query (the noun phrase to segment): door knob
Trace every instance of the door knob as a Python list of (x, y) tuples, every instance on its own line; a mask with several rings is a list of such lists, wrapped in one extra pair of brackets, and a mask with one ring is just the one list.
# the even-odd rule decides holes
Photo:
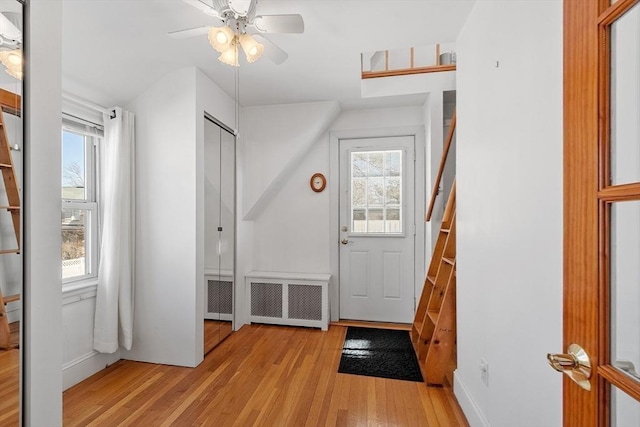
[(564, 354), (547, 354), (547, 359), (552, 368), (567, 375), (582, 388), (589, 391), (591, 387), (589, 380), (592, 372), (589, 356), (583, 348), (576, 344), (571, 344), (568, 348), (568, 352)]
[(349, 241), (347, 241), (349, 240), (345, 238), (341, 240), (341, 242), (343, 245), (347, 245)]

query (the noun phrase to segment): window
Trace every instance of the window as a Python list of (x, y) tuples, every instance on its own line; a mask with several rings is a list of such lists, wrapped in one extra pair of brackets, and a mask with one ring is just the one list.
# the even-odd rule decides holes
[(388, 150), (384, 151), (373, 151), (351, 152), (351, 212), (352, 234), (399, 234), (403, 233), (402, 224), (402, 150)]
[(77, 129), (65, 126), (62, 132), (62, 175), (61, 179), (62, 203), (61, 219), (62, 231), (62, 275), (63, 283), (97, 277), (98, 249), (96, 162), (96, 150), (98, 137), (84, 133), (81, 128)]

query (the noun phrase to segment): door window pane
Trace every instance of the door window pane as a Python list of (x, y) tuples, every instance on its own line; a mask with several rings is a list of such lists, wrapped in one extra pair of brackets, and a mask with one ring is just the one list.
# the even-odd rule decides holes
[(640, 182), (640, 4), (636, 4), (633, 8), (611, 25), (611, 88), (610, 111), (611, 171), (611, 181), (613, 185)]
[(402, 234), (402, 150), (387, 150), (385, 151), (364, 151), (351, 153), (351, 183), (350, 187), (351, 225), (352, 233), (361, 234)]
[(640, 304), (640, 201), (617, 202), (611, 206), (610, 269), (611, 319), (611, 357), (612, 365), (638, 380), (637, 375), (640, 371), (640, 312), (638, 308)]

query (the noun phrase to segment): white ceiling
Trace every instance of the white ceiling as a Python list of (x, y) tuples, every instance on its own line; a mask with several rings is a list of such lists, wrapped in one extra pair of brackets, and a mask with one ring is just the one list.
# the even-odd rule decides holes
[[(475, 0), (259, 0), (257, 14), (300, 13), (305, 21), (305, 34), (271, 34), (268, 38), (289, 53), (288, 61), (278, 66), (264, 58), (250, 65), (242, 57), (239, 72), (241, 105), (246, 106), (330, 100), (342, 100), (344, 106), (362, 106), (367, 102), (360, 100), (360, 53), (388, 49), (403, 48), (455, 41)], [(184, 39), (174, 39), (167, 36), (167, 32), (211, 24), (211, 18), (181, 0), (63, 0), (63, 90), (104, 106), (125, 105), (161, 77), (174, 70), (195, 65), (233, 97), (235, 68), (219, 62), (205, 35)], [(420, 96), (366, 101), (375, 104), (416, 105), (425, 99)]]

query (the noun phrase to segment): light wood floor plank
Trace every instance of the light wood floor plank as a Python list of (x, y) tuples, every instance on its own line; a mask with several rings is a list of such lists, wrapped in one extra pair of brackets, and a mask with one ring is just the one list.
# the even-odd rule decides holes
[(65, 426), (272, 426), (426, 426), (461, 427), (467, 425), (450, 391), (446, 389), (430, 388), (423, 383), (385, 379), (337, 373), (346, 327), (333, 325), (325, 332), (315, 329), (262, 325), (249, 325), (236, 332), (207, 355), (203, 363), (194, 369), (126, 361), (121, 361), (68, 390), (64, 394), (64, 418)]

